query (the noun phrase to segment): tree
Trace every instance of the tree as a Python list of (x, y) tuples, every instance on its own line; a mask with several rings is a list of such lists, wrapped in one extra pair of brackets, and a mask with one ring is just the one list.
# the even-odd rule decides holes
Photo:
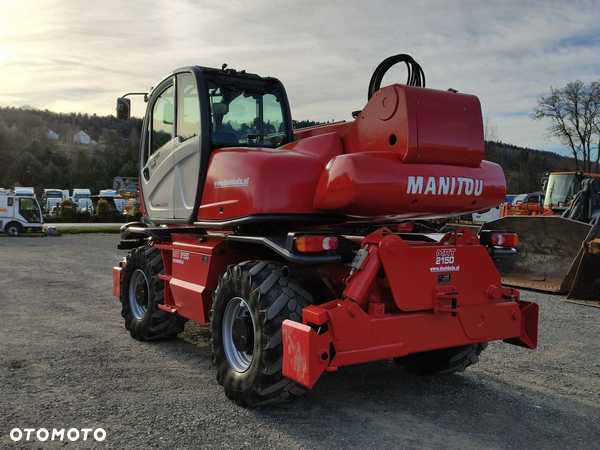
[(538, 97), (538, 106), (534, 108), (532, 116), (534, 120), (550, 119), (550, 124), (547, 129), (548, 137), (558, 138), (562, 145), (568, 146), (571, 150), (575, 160), (576, 170), (583, 170), (587, 172), (598, 172), (600, 154), (599, 150), (600, 132), (600, 82), (585, 84), (580, 80), (568, 84), (563, 88), (550, 88), (551, 93), (548, 97)]
[(498, 153), (496, 142), (498, 138), (498, 129), (497, 124), (490, 121), (489, 114), (486, 114), (484, 121), (484, 158), (489, 161), (499, 163), (500, 159)]
[(7, 174), (8, 168), (13, 162), (15, 157), (14, 144), (10, 135), (9, 131), (4, 122), (0, 121), (0, 186), (5, 186), (3, 185), (10, 183), (5, 178)]
[(8, 167), (7, 177), (11, 184), (18, 183), (23, 186), (28, 186), (37, 187), (43, 180), (43, 166), (31, 153), (24, 151), (18, 155), (12, 164)]

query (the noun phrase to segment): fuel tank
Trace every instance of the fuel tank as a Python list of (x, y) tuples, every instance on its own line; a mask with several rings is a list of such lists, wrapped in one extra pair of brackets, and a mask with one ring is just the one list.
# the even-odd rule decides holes
[(379, 90), (363, 109), (354, 122), (334, 124), (303, 130), (294, 135), (299, 139), (276, 149), (245, 148), (230, 148), (213, 151), (211, 158), (197, 220), (202, 224), (218, 223), (251, 216), (266, 216), (276, 220), (291, 216), (342, 216), (348, 219), (398, 220), (455, 216), (496, 206), (505, 199), (505, 178), (500, 166), (483, 160), (483, 126), (480, 103), (475, 96), (394, 84)]

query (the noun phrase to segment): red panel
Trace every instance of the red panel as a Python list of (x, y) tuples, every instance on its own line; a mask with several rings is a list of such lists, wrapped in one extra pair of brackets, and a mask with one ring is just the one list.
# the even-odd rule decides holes
[(535, 303), (521, 300), (519, 304), (521, 311), (521, 330), (520, 335), (516, 338), (505, 340), (506, 342), (523, 347), (533, 349), (537, 348), (538, 338), (539, 305)]
[(278, 149), (230, 148), (212, 153), (198, 218), (202, 220), (223, 220), (255, 214), (317, 214), (322, 212), (315, 209), (313, 201), (318, 181), (326, 165), (334, 156), (342, 154), (342, 144), (338, 134), (332, 133), (291, 143)]
[(243, 252), (234, 252), (228, 249), (226, 240), (217, 237), (211, 238), (195, 235), (172, 235), (173, 242), (171, 246), (171, 260), (172, 274), (165, 274), (165, 290), (170, 289), (172, 300), (171, 306), (182, 316), (195, 321), (204, 325), (209, 322), (209, 312), (212, 306), (212, 293), (217, 285), (219, 275), (225, 273), (229, 265), (245, 260), (255, 259), (256, 254)]
[(453, 216), (496, 206), (505, 199), (505, 179), (501, 167), (496, 164), (485, 161), (477, 168), (446, 165), (422, 164), (402, 164), (395, 153), (387, 152), (367, 153), (342, 155), (334, 158), (323, 173), (315, 195), (314, 206), (319, 209), (358, 217), (392, 215), (396, 218), (419, 218)]
[(117, 266), (113, 267), (113, 295), (119, 298), (120, 298), (121, 294), (121, 286), (122, 270), (124, 270), (120, 267)]
[(327, 367), (330, 359), (329, 351), (331, 339), (328, 334), (319, 335), (311, 329), (311, 327), (288, 320), (284, 320), (282, 327), (282, 336), (284, 349), (282, 370), (283, 375), (293, 380), (306, 387), (311, 388)]
[[(379, 246), (379, 254), (393, 294), (397, 307), (403, 311), (429, 310), (435, 308), (439, 292), (457, 292), (456, 298), (458, 306), (481, 304), (488, 304), (492, 301), (488, 293), (491, 286), (501, 286), (501, 277), (485, 247), (480, 245), (456, 245), (448, 243), (442, 245), (432, 244), (408, 244), (396, 235), (389, 235), (384, 237)], [(475, 236), (474, 244), (478, 244), (478, 240)]]

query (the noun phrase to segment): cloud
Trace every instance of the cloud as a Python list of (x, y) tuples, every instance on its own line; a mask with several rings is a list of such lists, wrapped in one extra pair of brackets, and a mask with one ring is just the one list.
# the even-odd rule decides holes
[[(368, 83), (373, 70), (385, 57), (398, 53), (410, 53), (424, 68), (428, 87), (443, 89), (450, 87), (478, 96), (491, 123), (497, 124), (500, 140), (534, 148), (558, 148), (558, 143), (544, 141), (545, 123), (531, 121), (529, 116), (540, 95), (548, 94), (550, 86), (562, 86), (574, 80), (597, 81), (600, 70), (600, 35), (596, 19), (597, 1), (459, 1), (450, 2), (344, 1), (232, 0), (228, 2), (173, 0), (167, 6), (161, 1), (124, 2), (113, 0), (98, 2), (66, 0), (59, 2), (33, 1), (7, 4), (0, 19), (0, 105), (18, 106), (28, 104), (44, 109), (74, 108), (74, 112), (113, 114), (115, 98), (125, 92), (147, 90), (174, 68), (195, 64), (216, 67), (226, 62), (231, 67), (278, 78), (285, 83), (295, 118), (317, 120), (350, 119), (350, 112), (365, 106)], [(406, 81), (402, 68), (394, 70), (384, 81)], [(134, 100), (134, 114), (143, 115), (143, 102)]]

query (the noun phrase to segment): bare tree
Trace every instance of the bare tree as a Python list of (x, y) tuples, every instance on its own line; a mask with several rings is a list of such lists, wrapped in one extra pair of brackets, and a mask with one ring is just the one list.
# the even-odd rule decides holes
[(568, 84), (563, 88), (551, 88), (551, 94), (546, 97), (538, 97), (538, 105), (534, 110), (532, 116), (534, 120), (550, 119), (550, 124), (547, 129), (547, 138), (557, 138), (562, 144), (567, 146), (571, 149), (576, 165), (576, 170), (582, 170), (588, 172), (599, 172), (600, 114), (600, 82), (585, 84), (580, 80)]
[(489, 117), (489, 113), (486, 113), (484, 120), (484, 156), (486, 160), (498, 163), (500, 162), (498, 155), (496, 143), (498, 139), (498, 127), (496, 123), (491, 122)]

